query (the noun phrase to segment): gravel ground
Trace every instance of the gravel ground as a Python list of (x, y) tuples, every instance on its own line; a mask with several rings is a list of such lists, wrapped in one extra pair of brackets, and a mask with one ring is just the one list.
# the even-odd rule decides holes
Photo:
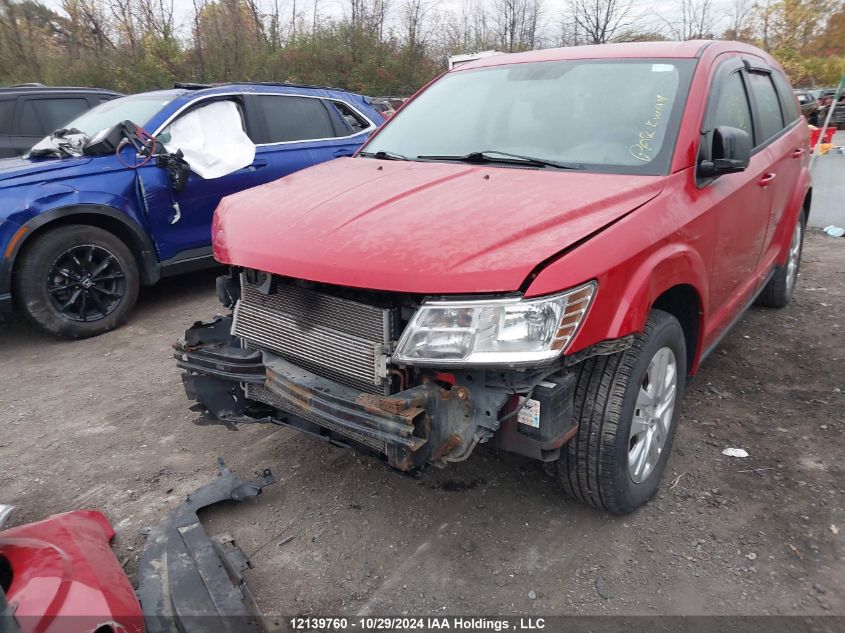
[[(845, 615), (845, 469), (842, 461), (845, 425), (845, 240), (810, 233), (794, 304), (783, 310), (752, 309), (715, 352), (688, 389), (675, 446), (660, 493), (638, 513), (614, 518), (565, 499), (536, 463), (481, 447), (468, 462), (413, 478), (389, 470), (379, 462), (276, 426), (248, 425), (234, 431), (218, 425), (200, 426), (184, 395), (169, 345), (186, 326), (219, 310), (213, 288), (214, 271), (170, 279), (144, 292), (130, 324), (105, 336), (78, 342), (58, 341), (13, 320), (0, 329), (0, 499), (17, 506), (12, 525), (75, 508), (101, 508), (118, 529), (113, 548), (134, 581), (143, 540), (139, 530), (155, 523), (195, 488), (215, 476), (215, 457), (222, 454), (233, 471), (246, 476), (270, 466), (280, 481), (252, 503), (214, 508), (203, 515), (210, 533), (230, 532), (254, 561), (248, 580), (263, 611), (276, 614), (750, 614)], [(746, 448), (749, 458), (722, 456), (724, 447)]]

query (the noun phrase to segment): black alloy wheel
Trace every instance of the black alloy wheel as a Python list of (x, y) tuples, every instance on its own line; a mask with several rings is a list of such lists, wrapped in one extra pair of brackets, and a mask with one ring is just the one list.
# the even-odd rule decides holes
[(126, 276), (118, 259), (104, 247), (92, 244), (73, 246), (56, 258), (48, 273), (47, 289), (51, 302), (57, 311), (70, 320), (83, 322), (96, 321), (104, 318), (113, 312), (119, 304), (125, 293), (126, 285)]
[(98, 335), (113, 329), (125, 321), (135, 304), (140, 284), (138, 263), (129, 247), (116, 235), (102, 228), (88, 225), (61, 225), (37, 235), (25, 243), (15, 261), (13, 298), (16, 307), (26, 314), (34, 323), (55, 335), (70, 338), (84, 338)]

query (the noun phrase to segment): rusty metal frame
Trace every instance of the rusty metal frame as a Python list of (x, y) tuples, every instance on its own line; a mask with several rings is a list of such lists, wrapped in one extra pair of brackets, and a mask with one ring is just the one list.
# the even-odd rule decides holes
[(390, 396), (380, 396), (355, 390), (311, 373), (271, 353), (263, 352), (266, 371), (265, 389), (281, 402), (284, 411), (349, 437), (364, 436), (378, 442), (390, 465), (405, 471), (416, 469), (430, 462), (445, 462), (450, 455), (458, 455), (478, 443), (472, 439), (477, 434), (485, 440), (498, 428), (497, 413), (509, 397), (506, 392), (481, 386), (470, 389), (462, 385), (447, 389), (432, 380)]

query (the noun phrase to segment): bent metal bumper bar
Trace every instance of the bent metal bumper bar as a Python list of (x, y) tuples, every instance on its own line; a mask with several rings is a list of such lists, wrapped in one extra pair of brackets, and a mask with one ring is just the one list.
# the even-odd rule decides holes
[(266, 382), (265, 389), (283, 404), (282, 409), (333, 429), (345, 429), (365, 438), (376, 447), (385, 447), (395, 445), (398, 452), (417, 452), (427, 441), (426, 403), (433, 386), (426, 385), (404, 392), (401, 398), (379, 396), (359, 391), (328, 380), (306, 371), (279, 357), (265, 352)]
[[(548, 384), (544, 381), (549, 372), (489, 372), (473, 370), (451, 372), (454, 383), (443, 382), (428, 374), (418, 376), (416, 385), (391, 395), (379, 395), (339, 383), (329, 377), (319, 375), (270, 351), (251, 350), (243, 347), (231, 333), (231, 317), (216, 317), (213, 321), (196, 323), (175, 346), (176, 364), (184, 370), (183, 379), (188, 397), (197, 401), (222, 423), (266, 422), (290, 427), (340, 445), (354, 444), (383, 454), (391, 466), (409, 472), (430, 463), (443, 465), (468, 458), (477, 444), (490, 440), (498, 432), (497, 443), (500, 448), (545, 461), (555, 460), (561, 446), (576, 431), (572, 410), (573, 377), (561, 374)], [(533, 392), (534, 388), (553, 391), (555, 399), (546, 399), (544, 423), (537, 429), (516, 423), (516, 394)]]
[(138, 571), (139, 586), (137, 592), (144, 614), (147, 633), (174, 633), (188, 631), (192, 633), (259, 633), (266, 629), (241, 573), (250, 566), (249, 560), (230, 538), (209, 538), (197, 516), (198, 510), (223, 501), (242, 501), (257, 496), (263, 488), (275, 482), (273, 474), (267, 469), (259, 480), (246, 481), (234, 475), (218, 457), (218, 478), (191, 493), (183, 504), (169, 514), (149, 533)]
[[(293, 417), (287, 422), (295, 424), (296, 418), (328, 429), (386, 455), (389, 465), (402, 470), (412, 470), (430, 462), (437, 462), (455, 454), (471, 443), (471, 429), (476, 407), (467, 388), (460, 387), (447, 390), (430, 381), (390, 396), (380, 396), (352, 389), (309, 372), (275, 355), (265, 352), (266, 381), (263, 389), (248, 385), (247, 395), (278, 408)], [(503, 394), (498, 407), (506, 400)]]

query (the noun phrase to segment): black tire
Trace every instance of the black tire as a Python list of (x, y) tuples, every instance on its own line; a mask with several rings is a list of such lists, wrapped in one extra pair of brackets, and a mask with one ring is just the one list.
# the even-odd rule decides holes
[[(115, 235), (97, 227), (82, 225), (68, 225), (53, 229), (28, 243), (19, 257), (15, 277), (15, 302), (33, 322), (54, 335), (76, 339), (94, 336), (113, 329), (125, 321), (136, 301), (139, 288), (139, 275), (137, 262), (128, 247)], [(75, 297), (74, 301), (62, 312), (62, 306)], [(96, 281), (88, 273), (97, 273)]]
[(787, 262), (782, 266), (777, 266), (772, 277), (756, 299), (755, 304), (766, 307), (783, 308), (791, 302), (797, 280), (797, 276), (800, 269), (800, 261), (803, 250), (803, 243), (805, 228), (805, 216), (803, 212), (799, 214), (799, 218), (794, 231), (800, 231), (797, 248), (797, 259), (794, 269), (791, 273), (789, 264), (794, 243), (790, 243), (790, 254), (787, 258)]
[[(557, 472), (560, 483), (568, 494), (591, 506), (616, 514), (627, 514), (644, 504), (656, 491), (672, 447), (686, 380), (686, 348), (683, 330), (675, 317), (663, 311), (653, 310), (642, 333), (636, 335), (632, 346), (627, 350), (611, 355), (590, 358), (579, 365), (574, 405), (574, 413), (579, 419), (578, 433), (562, 450), (557, 463)], [(635, 482), (629, 470), (629, 451), (632, 447), (630, 434), (639, 394), (646, 380), (650, 363), (659, 351), (666, 356), (663, 347), (672, 351), (676, 365), (674, 401), (667, 434), (658, 458), (648, 474), (639, 482)]]

